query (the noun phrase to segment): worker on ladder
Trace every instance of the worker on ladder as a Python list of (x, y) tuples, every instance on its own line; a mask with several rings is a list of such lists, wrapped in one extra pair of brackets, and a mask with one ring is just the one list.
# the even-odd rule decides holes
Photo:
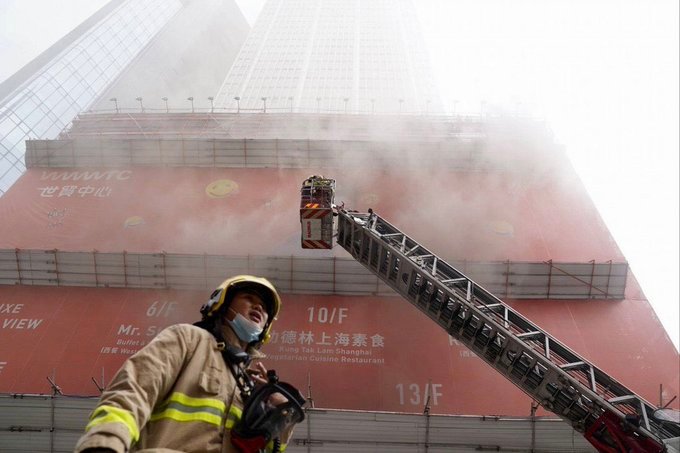
[(177, 324), (164, 330), (146, 346), (127, 360), (104, 391), (75, 449), (76, 453), (143, 451), (225, 453), (283, 452), (295, 425), (304, 419), (303, 405), (305, 401), (299, 391), (289, 384), (279, 381), (274, 372), (268, 372), (259, 360), (264, 356), (258, 349), (269, 340), (272, 326), (280, 310), (281, 300), (274, 286), (267, 279), (241, 274), (226, 280), (216, 289), (201, 309), (202, 320), (194, 324)]

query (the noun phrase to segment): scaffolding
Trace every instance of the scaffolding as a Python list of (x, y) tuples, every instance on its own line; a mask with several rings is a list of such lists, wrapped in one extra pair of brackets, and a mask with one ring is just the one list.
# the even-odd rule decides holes
[[(530, 451), (536, 453), (585, 453), (594, 451), (584, 439), (559, 419), (532, 415), (523, 417), (433, 415), (426, 405), (422, 414), (375, 412), (314, 408), (307, 408), (305, 421), (296, 428), (286, 450), (290, 453), (316, 452), (337, 453), (350, 451), (359, 453), (378, 452), (402, 453), (423, 452), (465, 452), (494, 451), (505, 452)], [(34, 395), (0, 394), (0, 451), (11, 453), (46, 452), (53, 453), (72, 452), (97, 401), (97, 397), (81, 397), (58, 395)]]
[[(226, 276), (247, 273), (267, 277), (282, 293), (307, 294), (385, 296), (395, 294), (391, 288), (353, 259), (333, 257), (308, 258), (299, 256), (267, 256), (253, 255), (239, 256), (196, 254), (115, 252), (20, 249), (0, 249), (0, 285), (78, 286), (86, 287), (137, 288), (159, 288), (193, 290), (210, 290)], [(514, 262), (510, 261), (494, 262), (451, 261), (454, 265), (493, 293), (511, 299), (596, 299), (619, 300), (624, 298), (629, 264), (609, 262), (602, 263)]]
[(115, 138), (104, 136), (95, 136), (56, 140), (27, 140), (26, 167), (50, 167), (54, 168), (77, 167), (126, 167), (135, 166), (180, 167), (282, 168), (316, 168), (322, 166), (336, 166), (351, 167), (365, 164), (367, 156), (393, 156), (394, 160), (386, 160), (385, 165), (401, 166), (406, 161), (418, 166), (429, 167), (436, 166), (455, 169), (468, 169), (482, 165), (479, 159), (480, 147), (475, 141), (455, 140), (448, 143), (344, 140), (218, 138), (197, 138), (137, 137)]

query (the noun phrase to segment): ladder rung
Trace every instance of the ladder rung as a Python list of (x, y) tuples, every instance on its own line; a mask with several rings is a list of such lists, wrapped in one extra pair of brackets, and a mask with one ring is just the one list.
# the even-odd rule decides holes
[(578, 362), (574, 362), (565, 364), (560, 366), (561, 369), (566, 370), (575, 369), (580, 368), (588, 364), (584, 363), (586, 362), (580, 361)]
[(468, 279), (466, 278), (455, 278), (453, 279), (445, 279), (441, 280), (441, 283), (446, 285), (452, 283), (457, 283), (463, 281), (468, 281)]
[(517, 335), (518, 338), (530, 338), (539, 336), (543, 335), (543, 332), (537, 331), (530, 331), (532, 332), (528, 332), (522, 333)]
[(619, 404), (631, 402), (638, 402), (641, 400), (635, 395), (623, 395), (625, 396), (621, 396), (609, 399), (608, 402), (612, 404)]
[(410, 258), (414, 260), (421, 259), (421, 260), (425, 260), (425, 259), (433, 257), (433, 255), (429, 254), (425, 255), (415, 255), (411, 257)]
[(487, 305), (478, 305), (478, 309), (485, 311), (495, 311), (493, 310), (499, 308), (503, 308), (505, 307), (501, 304), (491, 304)]

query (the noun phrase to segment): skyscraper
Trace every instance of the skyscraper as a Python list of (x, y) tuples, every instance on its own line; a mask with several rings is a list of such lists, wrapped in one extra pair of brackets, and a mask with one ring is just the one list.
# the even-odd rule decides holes
[[(188, 105), (187, 98), (196, 96), (197, 103), (208, 104), (207, 98), (215, 92), (248, 31), (248, 26), (234, 1), (207, 1), (113, 0), (0, 86), (0, 197), (24, 172), (25, 139), (55, 139), (79, 113), (92, 109), (116, 112), (138, 110), (142, 108), (161, 111), (167, 108), (184, 109)], [(213, 54), (221, 54), (221, 60), (212, 59)]]
[(271, 111), (358, 113), (405, 113), (416, 114), (442, 112), (442, 105), (437, 92), (414, 6), (411, 0), (342, 1), (288, 0), (271, 0), (266, 3), (217, 96), (217, 104), (224, 107), (237, 107), (248, 110), (267, 109)]
[(109, 83), (113, 81), (182, 6), (180, 1), (149, 1), (113, 1), (76, 30), (76, 37), (69, 35), (38, 58), (40, 64), (25, 71), (3, 83), (0, 105), (0, 197), (16, 181), (25, 170), (23, 159), (25, 150), (24, 141), (28, 139), (55, 138), (79, 112), (86, 110)]

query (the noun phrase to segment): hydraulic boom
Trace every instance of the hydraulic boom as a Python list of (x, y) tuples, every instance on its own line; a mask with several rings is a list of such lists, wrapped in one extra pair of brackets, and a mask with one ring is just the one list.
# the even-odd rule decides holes
[(663, 452), (676, 453), (680, 430), (677, 420), (671, 420), (661, 411), (574, 352), (443, 260), (370, 210), (366, 213), (349, 212), (341, 209), (338, 213), (337, 242), (370, 271), (430, 318), (546, 409), (558, 415), (584, 436), (599, 452), (656, 453)]

